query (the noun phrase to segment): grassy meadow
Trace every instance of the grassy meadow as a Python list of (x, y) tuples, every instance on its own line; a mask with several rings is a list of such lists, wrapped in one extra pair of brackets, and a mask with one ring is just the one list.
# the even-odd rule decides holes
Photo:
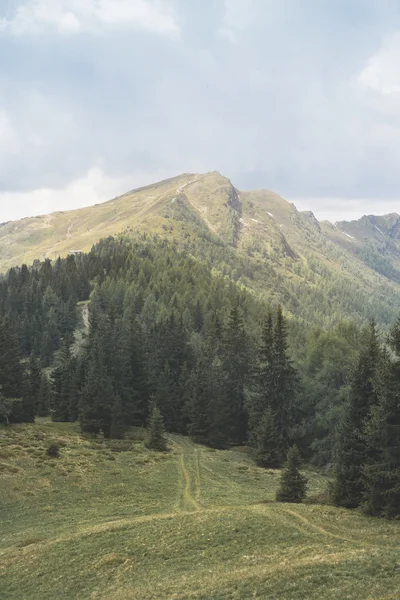
[[(368, 518), (357, 513), (317, 504), (290, 505), (273, 502), (280, 472), (258, 469), (243, 449), (217, 451), (195, 445), (185, 437), (170, 436), (170, 453), (157, 454), (144, 448), (142, 432), (136, 432), (132, 440), (102, 442), (81, 438), (77, 425), (53, 423), (39, 419), (36, 424), (0, 427), (0, 600), (160, 600), (244, 600), (256, 598), (274, 600), (398, 600), (400, 596), (400, 523)], [(326, 474), (309, 471), (310, 495), (316, 495), (327, 486)], [(52, 441), (61, 444), (61, 458), (47, 458), (46, 449)]]

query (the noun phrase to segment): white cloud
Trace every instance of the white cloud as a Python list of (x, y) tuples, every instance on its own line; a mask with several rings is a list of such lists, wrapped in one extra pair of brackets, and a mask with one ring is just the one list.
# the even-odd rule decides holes
[(297, 209), (301, 211), (306, 210), (312, 210), (319, 221), (327, 220), (333, 223), (337, 221), (347, 220), (345, 221), (357, 220), (366, 214), (382, 215), (392, 213), (400, 213), (400, 200), (389, 199), (377, 201), (376, 199), (367, 198), (361, 199), (326, 197), (300, 197), (296, 198), (290, 198), (290, 201), (294, 203)]
[(61, 210), (72, 210), (89, 206), (112, 199), (135, 188), (150, 184), (172, 175), (165, 171), (148, 172), (142, 171), (135, 171), (132, 176), (110, 177), (99, 167), (95, 166), (90, 169), (86, 175), (73, 181), (65, 187), (60, 189), (43, 188), (25, 192), (0, 192), (0, 222), (19, 219), (25, 217), (42, 215)]
[(377, 53), (370, 58), (358, 78), (359, 83), (381, 94), (385, 95), (396, 94), (400, 93), (400, 32), (387, 37), (387, 38)]
[(0, 192), (0, 221), (17, 219), (28, 216), (35, 216), (65, 209), (74, 209), (102, 202), (126, 191), (129, 186), (126, 178), (115, 179), (106, 176), (101, 169), (94, 167), (83, 177), (73, 182), (63, 189), (39, 189), (28, 192)]
[(5, 110), (0, 107), (0, 159), (5, 160), (6, 156), (14, 155), (18, 153), (20, 146), (18, 136), (14, 126), (9, 115)]
[(50, 34), (72, 35), (80, 33), (96, 34), (110, 28), (117, 27), (122, 28), (134, 27), (162, 34), (175, 35), (179, 34), (179, 26), (177, 16), (171, 3), (166, 0), (29, 0), (17, 8), (12, 18), (0, 18), (0, 31), (6, 32), (16, 36)]
[(220, 35), (226, 38), (233, 44), (238, 44), (240, 39), (240, 35), (251, 27), (254, 21), (256, 14), (256, 6), (257, 0), (247, 0), (247, 2), (243, 2), (243, 0), (225, 0), (224, 5), (224, 13), (221, 26), (219, 30)]

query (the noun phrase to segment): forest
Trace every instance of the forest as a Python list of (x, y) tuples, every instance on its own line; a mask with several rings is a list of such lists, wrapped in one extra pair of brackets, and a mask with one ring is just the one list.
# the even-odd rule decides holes
[[(400, 321), (393, 324), (390, 334), (381, 333), (373, 320), (362, 327), (343, 316), (341, 321), (329, 329), (309, 325), (286, 315), (281, 306), (267, 305), (258, 296), (160, 237), (143, 234), (132, 237), (121, 236), (100, 241), (90, 252), (10, 269), (0, 282), (0, 421), (6, 424), (33, 422), (36, 416), (48, 416), (58, 422), (79, 422), (83, 435), (122, 439), (130, 427), (146, 427), (156, 408), (168, 432), (190, 435), (195, 441), (217, 449), (249, 444), (259, 467), (280, 468), (294, 444), (306, 462), (332, 470), (333, 478), (328, 492), (331, 503), (348, 508), (361, 507), (367, 514), (392, 518), (400, 516)], [(82, 321), (82, 306), (88, 311), (88, 327)]]

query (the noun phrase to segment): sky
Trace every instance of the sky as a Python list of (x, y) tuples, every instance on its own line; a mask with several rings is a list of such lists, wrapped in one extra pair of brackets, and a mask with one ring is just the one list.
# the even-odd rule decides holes
[(399, 0), (161, 0), (0, 0), (0, 221), (80, 207), (107, 200), (136, 187), (185, 172), (221, 171), (239, 189), (269, 188), (302, 208), (313, 210), (317, 217), (333, 221), (400, 211), (400, 8)]

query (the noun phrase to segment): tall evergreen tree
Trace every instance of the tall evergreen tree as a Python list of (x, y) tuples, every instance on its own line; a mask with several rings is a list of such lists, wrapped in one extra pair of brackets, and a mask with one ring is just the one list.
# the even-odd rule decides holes
[(368, 514), (393, 518), (400, 517), (400, 319), (392, 332), (390, 339), (391, 346), (396, 355), (394, 360), (389, 358), (388, 353), (383, 356), (378, 377), (378, 403), (372, 407), (371, 416), (366, 426), (367, 459), (364, 467), (365, 495), (364, 511)]
[(54, 392), (52, 418), (56, 421), (71, 421), (75, 420), (76, 412), (74, 405), (77, 400), (76, 395), (76, 380), (75, 363), (71, 351), (71, 338), (66, 338), (63, 343), (60, 353), (59, 363), (53, 372), (53, 394)]
[(280, 453), (280, 437), (276, 425), (274, 415), (272, 412), (271, 408), (268, 407), (265, 411), (258, 426), (255, 430), (256, 461), (259, 466), (267, 468), (278, 468), (282, 463), (282, 457)]
[(38, 396), (38, 408), (37, 412), (38, 416), (44, 417), (49, 415), (53, 408), (53, 395), (52, 386), (47, 375), (42, 372), (40, 386)]
[(121, 439), (127, 429), (127, 422), (125, 416), (121, 399), (118, 395), (115, 395), (113, 400), (111, 416), (110, 437), (116, 439)]
[(365, 345), (361, 351), (353, 374), (348, 403), (341, 425), (336, 453), (335, 480), (332, 492), (332, 499), (335, 504), (349, 508), (354, 508), (361, 504), (365, 491), (365, 484), (363, 472), (364, 466), (368, 461), (368, 450), (365, 435), (365, 428), (373, 407), (377, 404), (376, 379), (380, 361), (380, 352), (378, 336), (375, 323), (371, 322)]
[(155, 406), (152, 411), (150, 418), (148, 429), (147, 447), (154, 450), (161, 451), (165, 451), (167, 448), (167, 441), (165, 435), (165, 430), (163, 418), (159, 409)]
[(294, 424), (296, 411), (297, 407), (295, 401), (299, 383), (299, 376), (293, 365), (289, 356), (286, 324), (281, 307), (278, 307), (275, 326), (273, 334), (273, 341), (270, 372), (271, 389), (270, 390), (270, 407), (275, 416), (275, 420), (278, 431), (281, 438), (281, 450), (284, 451), (288, 448), (291, 438), (291, 428)]
[(238, 304), (234, 304), (230, 312), (227, 324), (225, 328), (223, 338), (222, 355), (223, 367), (225, 374), (225, 395), (229, 402), (229, 413), (230, 439), (235, 443), (241, 443), (245, 441), (247, 434), (247, 413), (245, 405), (245, 384), (248, 365), (248, 342), (244, 327), (243, 315)]
[[(252, 446), (257, 446), (259, 438), (259, 432), (260, 424), (266, 411), (271, 409), (271, 390), (272, 386), (271, 375), (271, 365), (273, 350), (273, 325), (271, 312), (269, 312), (262, 325), (261, 337), (255, 358), (255, 362), (252, 366), (247, 378), (247, 391), (246, 406), (249, 416), (248, 421), (249, 441)], [(279, 446), (279, 437), (277, 440)]]
[(79, 418), (82, 431), (90, 433), (98, 433), (101, 429), (108, 438), (111, 432), (112, 416), (112, 409), (114, 397), (114, 392), (111, 380), (106, 371), (102, 349), (97, 343), (91, 355), (84, 387), (80, 396), (79, 407)]

